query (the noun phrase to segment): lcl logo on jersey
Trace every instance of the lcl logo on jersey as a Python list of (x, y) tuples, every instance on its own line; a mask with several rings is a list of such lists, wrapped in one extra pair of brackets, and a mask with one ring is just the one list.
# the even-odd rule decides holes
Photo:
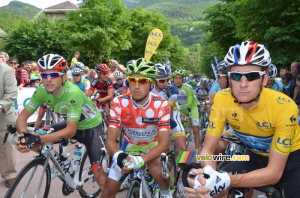
[(277, 101), (279, 104), (284, 104), (291, 103), (291, 100), (283, 97), (279, 97), (278, 96)]
[(292, 139), (288, 138), (284, 139), (280, 137), (278, 137), (275, 142), (275, 147), (280, 151), (283, 153), (285, 153), (289, 152), (289, 150), (291, 147), (292, 143)]
[(273, 125), (269, 122), (259, 122), (257, 121), (256, 125), (258, 129), (264, 132), (269, 132), (274, 129), (272, 126)]
[(214, 122), (209, 121), (208, 127), (213, 130), (214, 129), (216, 129), (215, 125), (214, 127)]

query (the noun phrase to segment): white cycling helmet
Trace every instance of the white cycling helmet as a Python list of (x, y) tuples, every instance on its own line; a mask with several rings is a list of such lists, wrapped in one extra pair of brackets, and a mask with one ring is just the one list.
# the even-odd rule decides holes
[(114, 78), (117, 79), (123, 79), (123, 73), (120, 71), (116, 71), (114, 74)]
[(80, 68), (82, 71), (85, 67), (85, 65), (81, 62), (77, 62), (74, 64), (75, 68)]
[(270, 64), (269, 69), (269, 79), (275, 79), (277, 75), (277, 68), (274, 64)]
[(62, 56), (55, 54), (48, 54), (39, 59), (37, 63), (39, 71), (52, 70), (58, 70), (64, 72), (67, 70), (67, 62)]
[(224, 59), (225, 62), (230, 66), (235, 66), (254, 65), (264, 67), (269, 67), (270, 63), (271, 63), (271, 59), (269, 51), (264, 47), (264, 45), (256, 43), (252, 41), (246, 41), (236, 45), (231, 47), (230, 48)]

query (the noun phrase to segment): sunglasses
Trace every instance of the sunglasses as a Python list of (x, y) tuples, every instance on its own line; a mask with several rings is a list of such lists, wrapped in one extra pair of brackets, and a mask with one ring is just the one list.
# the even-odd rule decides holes
[(54, 79), (62, 75), (64, 75), (64, 73), (56, 72), (54, 73), (41, 73), (41, 77), (44, 79), (48, 79), (48, 75), (49, 77), (50, 75), (51, 79)]
[(252, 81), (259, 79), (263, 75), (267, 73), (264, 71), (252, 71), (250, 72), (245, 73), (237, 72), (228, 72), (228, 75), (231, 77), (229, 78), (235, 81), (240, 82), (242, 77), (244, 76), (249, 82)]
[(101, 72), (100, 75), (108, 75), (110, 73), (106, 72)]
[(10, 64), (17, 65), (19, 63), (15, 62), (9, 62)]
[(156, 81), (159, 81), (157, 82), (164, 83), (169, 82), (169, 79), (161, 79)]
[(149, 82), (152, 82), (152, 79), (150, 78), (139, 78), (131, 77), (127, 77), (128, 82), (131, 84), (135, 85), (137, 81), (139, 84), (145, 84)]
[(78, 77), (82, 75), (76, 74), (71, 75), (74, 77)]
[(123, 80), (122, 77), (121, 79), (117, 79), (117, 81)]
[(226, 74), (217, 74), (217, 78), (226, 77), (228, 75)]

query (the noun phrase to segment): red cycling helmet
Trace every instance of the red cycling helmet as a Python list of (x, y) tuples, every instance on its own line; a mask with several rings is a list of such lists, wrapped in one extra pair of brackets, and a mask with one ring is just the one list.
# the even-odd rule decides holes
[(109, 67), (104, 63), (96, 65), (95, 70), (97, 73), (108, 72), (109, 71)]

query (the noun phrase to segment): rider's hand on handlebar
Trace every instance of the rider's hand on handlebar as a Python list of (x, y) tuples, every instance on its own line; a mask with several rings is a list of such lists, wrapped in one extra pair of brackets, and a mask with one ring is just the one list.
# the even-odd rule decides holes
[(23, 136), (19, 136), (20, 144), (21, 144), (28, 147), (29, 149), (33, 148), (36, 144), (41, 144), (41, 139), (39, 135), (34, 135), (30, 133), (22, 132)]
[(137, 169), (143, 166), (144, 165), (144, 161), (142, 157), (140, 156), (134, 156), (130, 155), (123, 161), (124, 167), (125, 169), (126, 167), (130, 169)]
[[(187, 192), (196, 193), (199, 197), (199, 193), (202, 194), (213, 197), (220, 193), (223, 189), (224, 190), (229, 187), (230, 183), (230, 178), (228, 174), (226, 173), (221, 173), (212, 169), (212, 167), (208, 165), (202, 169), (194, 170), (193, 172), (197, 175), (194, 181), (188, 178), (190, 185), (193, 185), (195, 191), (188, 189), (187, 188)], [(211, 189), (208, 192), (207, 189)]]

